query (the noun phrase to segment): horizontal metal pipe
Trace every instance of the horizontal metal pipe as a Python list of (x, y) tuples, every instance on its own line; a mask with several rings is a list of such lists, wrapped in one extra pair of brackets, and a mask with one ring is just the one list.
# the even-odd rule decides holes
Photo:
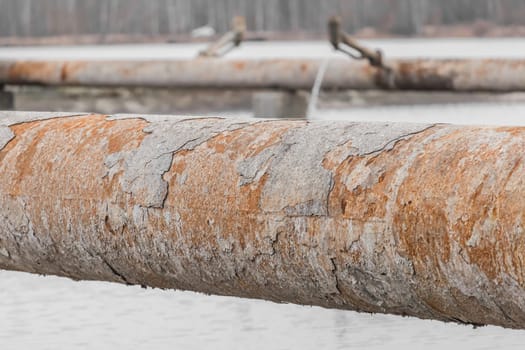
[(64, 276), (76, 279), (109, 281), (163, 288), (171, 288), (369, 312), (388, 313), (459, 322), (525, 328), (525, 152), (525, 128), (403, 124), (207, 118), (190, 119), (178, 117), (35, 114), (4, 112), (0, 119), (0, 268)]
[[(209, 58), (187, 60), (157, 61), (41, 61), (0, 62), (0, 84), (82, 85), (87, 86), (148, 86), (173, 87), (311, 89), (320, 66), (323, 60), (309, 59), (283, 59), (229, 60)], [(331, 59), (321, 86), (331, 89), (355, 89), (360, 90), (375, 89), (427, 90), (476, 91), (525, 91), (525, 60), (483, 59), (433, 60), (428, 59), (412, 60), (391, 60), (384, 63), (392, 69), (391, 76), (365, 62), (357, 62), (346, 59)]]

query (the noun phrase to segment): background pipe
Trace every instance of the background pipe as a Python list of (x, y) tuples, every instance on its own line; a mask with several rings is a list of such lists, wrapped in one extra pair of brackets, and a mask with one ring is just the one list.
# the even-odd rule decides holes
[[(186, 60), (158, 61), (0, 61), (0, 84), (21, 84), (91, 86), (117, 86), (227, 88), (311, 89), (323, 59), (267, 59), (229, 60), (213, 58)], [(332, 59), (323, 81), (323, 89), (344, 89), (367, 90), (373, 89), (406, 90), (479, 91), (505, 92), (512, 91), (525, 91), (525, 61), (504, 59), (472, 59), (440, 60), (425, 59), (407, 60), (385, 60), (385, 66), (390, 67), (386, 75), (383, 69), (371, 66), (366, 62), (356, 62), (345, 59)]]

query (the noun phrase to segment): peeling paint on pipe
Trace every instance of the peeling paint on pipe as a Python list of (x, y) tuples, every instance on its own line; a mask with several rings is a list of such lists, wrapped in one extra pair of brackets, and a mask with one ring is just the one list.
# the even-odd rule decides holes
[[(0, 62), (0, 84), (33, 84), (56, 85), (107, 86), (193, 87), (204, 88), (268, 88), (291, 89), (311, 89), (322, 60), (310, 59), (284, 59), (230, 60), (206, 58), (202, 59), (163, 61), (39, 61)], [(323, 81), (323, 88), (332, 89), (354, 89), (359, 90), (380, 89), (473, 91), (525, 91), (525, 60), (496, 59), (418, 60), (394, 60), (386, 61), (386, 65), (392, 69), (392, 76), (385, 77), (384, 72), (363, 62), (357, 62), (346, 59), (331, 59)]]
[(177, 117), (2, 113), (0, 121), (0, 268), (64, 276), (81, 280), (99, 280), (185, 290), (378, 313), (387, 313), (474, 324), (490, 324), (525, 329), (525, 158), (525, 128), (403, 124), (204, 118), (192, 119)]

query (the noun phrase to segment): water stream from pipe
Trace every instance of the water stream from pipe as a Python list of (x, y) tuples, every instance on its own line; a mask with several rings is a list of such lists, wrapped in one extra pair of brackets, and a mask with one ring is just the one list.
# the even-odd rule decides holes
[(326, 71), (329, 63), (329, 58), (325, 58), (322, 62), (318, 70), (310, 96), (308, 106), (306, 119), (310, 119), (314, 118), (317, 112), (317, 104), (322, 83)]

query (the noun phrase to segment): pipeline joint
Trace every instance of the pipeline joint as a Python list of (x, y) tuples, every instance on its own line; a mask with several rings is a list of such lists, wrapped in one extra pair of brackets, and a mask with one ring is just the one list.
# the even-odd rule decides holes
[(335, 50), (339, 51), (356, 60), (367, 60), (371, 66), (378, 69), (377, 80), (377, 84), (385, 88), (395, 88), (395, 83), (393, 69), (387, 66), (384, 61), (384, 57), (382, 51), (378, 49), (371, 49), (358, 42), (347, 33), (342, 30), (340, 17), (336, 16), (332, 16), (329, 20), (328, 25), (329, 40)]
[(212, 43), (205, 49), (199, 52), (199, 57), (221, 57), (225, 55), (232, 50), (237, 47), (243, 42), (245, 38), (246, 28), (246, 22), (244, 17), (240, 16), (233, 17), (232, 23), (231, 30), (225, 34), (218, 40), (216, 42)]

